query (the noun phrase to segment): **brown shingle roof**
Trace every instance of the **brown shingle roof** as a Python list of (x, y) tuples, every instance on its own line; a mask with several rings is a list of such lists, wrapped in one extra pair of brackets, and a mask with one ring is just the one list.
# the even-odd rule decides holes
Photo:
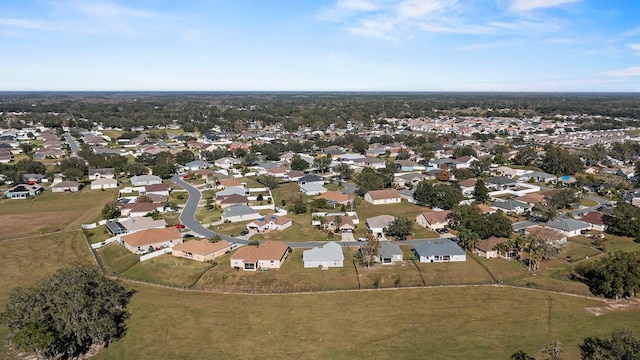
[(423, 212), (422, 214), (425, 218), (430, 224), (447, 222), (447, 217), (451, 214), (451, 210), (446, 210), (442, 211), (431, 211)]
[(605, 216), (601, 213), (597, 212), (589, 212), (580, 219), (582, 221), (586, 222), (590, 224), (599, 225), (604, 225), (605, 223), (603, 217)]
[(341, 204), (345, 204), (351, 200), (350, 196), (346, 194), (344, 194), (339, 191), (327, 191), (319, 196), (319, 198), (325, 198), (323, 199), (334, 201)]
[(181, 240), (181, 235), (178, 229), (174, 227), (166, 227), (168, 228), (152, 229), (144, 230), (130, 234), (121, 236), (122, 240), (133, 247), (142, 246), (173, 240)]
[(494, 250), (497, 245), (508, 241), (508, 239), (501, 237), (495, 237), (493, 236), (485, 240), (481, 240), (476, 247), (478, 249), (486, 253), (487, 252)]
[(396, 189), (385, 189), (383, 190), (373, 190), (368, 192), (372, 200), (394, 199), (399, 198), (400, 198), (400, 195)]
[(281, 242), (268, 241), (256, 247), (248, 246), (239, 248), (231, 257), (231, 259), (237, 259), (242, 260), (245, 262), (256, 262), (260, 260), (280, 260), (284, 255), (288, 248), (288, 244)]
[(174, 246), (173, 249), (191, 253), (201, 255), (207, 255), (226, 248), (230, 247), (230, 243), (225, 240), (221, 240), (213, 243), (206, 239), (202, 239), (200, 240), (193, 240), (180, 244)]

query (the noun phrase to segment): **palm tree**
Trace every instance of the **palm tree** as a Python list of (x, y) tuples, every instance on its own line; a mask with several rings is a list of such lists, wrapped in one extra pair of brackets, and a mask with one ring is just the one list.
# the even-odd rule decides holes
[(480, 238), (478, 234), (470, 230), (464, 228), (459, 231), (459, 243), (462, 248), (466, 250), (472, 250), (478, 245)]

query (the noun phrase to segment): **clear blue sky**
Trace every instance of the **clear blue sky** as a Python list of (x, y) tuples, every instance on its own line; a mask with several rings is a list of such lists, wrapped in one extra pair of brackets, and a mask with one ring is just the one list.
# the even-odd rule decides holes
[(366, 91), (640, 91), (640, 0), (232, 0), (1, 0), (0, 5), (0, 90), (184, 90), (207, 91), (263, 90)]

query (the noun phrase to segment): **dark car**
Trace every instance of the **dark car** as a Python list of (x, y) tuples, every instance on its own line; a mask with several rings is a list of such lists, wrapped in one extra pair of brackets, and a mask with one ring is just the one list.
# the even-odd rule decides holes
[(191, 238), (196, 237), (192, 234), (188, 233), (183, 235), (183, 239)]
[(443, 234), (448, 233), (448, 229), (444, 228), (440, 228), (442, 229), (436, 229), (436, 232), (439, 234)]
[(243, 236), (248, 234), (250, 232), (247, 230), (243, 230), (240, 232), (240, 236)]

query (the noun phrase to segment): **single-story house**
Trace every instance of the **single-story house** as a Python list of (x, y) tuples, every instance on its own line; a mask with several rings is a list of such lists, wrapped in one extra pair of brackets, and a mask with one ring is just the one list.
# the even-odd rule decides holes
[(592, 230), (601, 231), (605, 231), (607, 226), (604, 220), (604, 214), (597, 212), (589, 212), (579, 219), (579, 220), (584, 222), (590, 225)]
[(259, 218), (247, 224), (247, 230), (256, 232), (261, 233), (268, 232), (272, 230), (276, 230), (281, 231), (291, 226), (292, 224), (292, 220), (288, 218), (283, 216), (273, 215), (269, 215), (264, 217)]
[[(355, 229), (355, 225), (352, 218), (348, 216), (334, 215), (326, 215), (322, 220), (322, 224), (325, 229), (329, 229), (333, 231), (344, 232), (353, 232)], [(339, 218), (341, 220), (336, 220)]]
[(240, 204), (248, 205), (248, 198), (243, 195), (233, 194), (219, 200), (219, 202), (217, 198), (216, 201), (217, 205), (218, 205), (223, 209), (233, 205)]
[(516, 186), (517, 185), (517, 181), (516, 181), (511, 178), (504, 176), (499, 176), (497, 177), (493, 177), (489, 178), (486, 182), (487, 187), (489, 188), (493, 188), (496, 190), (501, 190)]
[(221, 201), (227, 197), (232, 195), (235, 194), (244, 196), (248, 196), (249, 195), (249, 191), (243, 187), (239, 187), (235, 186), (233, 187), (227, 187), (221, 190), (216, 192), (216, 201)]
[(82, 185), (79, 183), (75, 181), (63, 181), (52, 184), (50, 188), (52, 192), (78, 192), (80, 189)]
[(268, 175), (273, 176), (277, 178), (282, 178), (283, 180), (287, 180), (285, 179), (284, 178), (285, 174), (290, 170), (286, 167), (282, 167), (278, 166), (279, 167), (274, 167), (266, 170), (266, 175)]
[(143, 186), (157, 184), (162, 184), (162, 180), (160, 177), (153, 175), (141, 175), (139, 176), (135, 176), (131, 177), (130, 181), (133, 186)]
[(555, 229), (563, 234), (568, 237), (580, 235), (582, 230), (589, 230), (591, 226), (588, 223), (570, 218), (557, 218), (547, 223), (548, 227)]
[(457, 243), (449, 239), (440, 239), (436, 240), (432, 240), (421, 242), (414, 246), (414, 252), (421, 263), (446, 262), (457, 262), (466, 261), (466, 254)]
[(300, 184), (299, 182), (300, 191), (306, 195), (310, 196), (319, 195), (324, 193), (329, 190), (320, 184), (316, 183), (310, 183)]
[(93, 180), (90, 185), (90, 189), (93, 190), (117, 188), (118, 186), (118, 182), (116, 179), (110, 178), (98, 178), (94, 180)]
[(525, 232), (538, 239), (556, 246), (562, 245), (567, 242), (567, 236), (559, 231), (549, 227), (533, 226), (525, 229)]
[(505, 254), (501, 254), (497, 249), (498, 245), (510, 241), (506, 238), (498, 237), (493, 236), (487, 239), (479, 241), (475, 248), (477, 255), (483, 257), (487, 259), (500, 257), (501, 258), (511, 259), (517, 256), (517, 253), (509, 252)]
[(153, 228), (157, 228), (161, 229), (166, 227), (166, 221), (163, 219), (154, 220), (152, 217), (139, 216), (128, 218), (119, 222), (122, 227), (126, 230), (126, 233), (131, 233), (142, 230)]
[(206, 239), (201, 239), (199, 240), (192, 240), (176, 245), (172, 249), (172, 255), (178, 257), (182, 257), (202, 262), (211, 261), (231, 251), (230, 243), (225, 240), (221, 240), (213, 243)]
[(29, 197), (38, 195), (44, 191), (43, 187), (37, 184), (19, 184), (4, 192), (5, 198), (18, 199), (25, 199)]
[(225, 208), (222, 212), (221, 219), (225, 222), (235, 222), (253, 220), (257, 219), (263, 216), (259, 212), (244, 204), (236, 204)]
[(448, 218), (451, 213), (451, 210), (445, 210), (441, 211), (428, 211), (420, 213), (416, 218), (416, 222), (421, 226), (430, 229), (434, 231), (438, 229), (444, 229), (448, 224)]
[(558, 179), (556, 176), (545, 172), (535, 171), (530, 173), (522, 175), (519, 179), (520, 181), (527, 182), (533, 179), (533, 181), (545, 183), (549, 183), (557, 181)]
[(154, 228), (140, 231), (130, 234), (120, 236), (121, 243), (130, 251), (138, 254), (156, 250), (160, 248), (172, 247), (183, 242), (181, 233), (176, 227), (167, 227), (166, 228), (158, 229)]
[(325, 199), (329, 205), (335, 207), (338, 205), (347, 205), (352, 200), (352, 196), (348, 195), (349, 194), (344, 194), (339, 191), (327, 191), (318, 197)]
[(88, 176), (90, 180), (96, 180), (102, 178), (114, 179), (115, 177), (115, 172), (113, 168), (99, 168), (97, 169), (89, 169), (88, 172)]
[(508, 214), (523, 214), (532, 208), (531, 204), (516, 200), (510, 199), (503, 201), (495, 201), (492, 207), (497, 210), (501, 210)]
[(156, 211), (160, 213), (164, 211), (164, 204), (160, 203), (128, 203), (120, 207), (122, 216), (127, 216), (131, 217), (144, 216), (148, 214)]
[(312, 184), (324, 185), (324, 180), (322, 177), (312, 174), (307, 174), (299, 179), (298, 182), (299, 185)]
[(400, 203), (402, 198), (396, 189), (385, 189), (383, 190), (375, 190), (369, 191), (365, 194), (364, 199), (368, 202), (375, 205), (385, 204)]
[(300, 178), (304, 177), (305, 173), (301, 171), (291, 170), (285, 173), (283, 177), (283, 180), (285, 180), (293, 182), (298, 182)]
[(213, 165), (208, 162), (201, 160), (195, 160), (185, 164), (183, 168), (185, 172), (187, 172), (206, 169), (211, 168)]
[(304, 268), (318, 268), (318, 267), (326, 269), (332, 267), (343, 267), (344, 256), (343, 251), (341, 246), (335, 242), (330, 242), (321, 247), (317, 247), (303, 251), (303, 264)]
[(233, 166), (241, 163), (241, 160), (240, 160), (233, 158), (228, 157), (224, 157), (215, 161), (214, 164), (217, 167), (224, 169), (229, 169), (233, 168)]
[(381, 237), (384, 233), (389, 224), (395, 220), (395, 217), (390, 215), (381, 215), (373, 217), (366, 219), (367, 229), (376, 236)]
[(384, 265), (389, 265), (394, 263), (403, 261), (403, 252), (401, 248), (397, 244), (392, 242), (383, 241), (380, 242), (379, 253), (379, 262)]
[(230, 266), (235, 269), (241, 269), (245, 271), (252, 271), (274, 269), (279, 269), (286, 258), (288, 254), (288, 245), (282, 242), (268, 241), (256, 246), (247, 246), (239, 248), (230, 258)]
[(146, 185), (144, 190), (146, 195), (152, 195), (169, 196), (170, 193), (172, 189), (170, 185), (168, 184), (154, 184), (150, 185)]

